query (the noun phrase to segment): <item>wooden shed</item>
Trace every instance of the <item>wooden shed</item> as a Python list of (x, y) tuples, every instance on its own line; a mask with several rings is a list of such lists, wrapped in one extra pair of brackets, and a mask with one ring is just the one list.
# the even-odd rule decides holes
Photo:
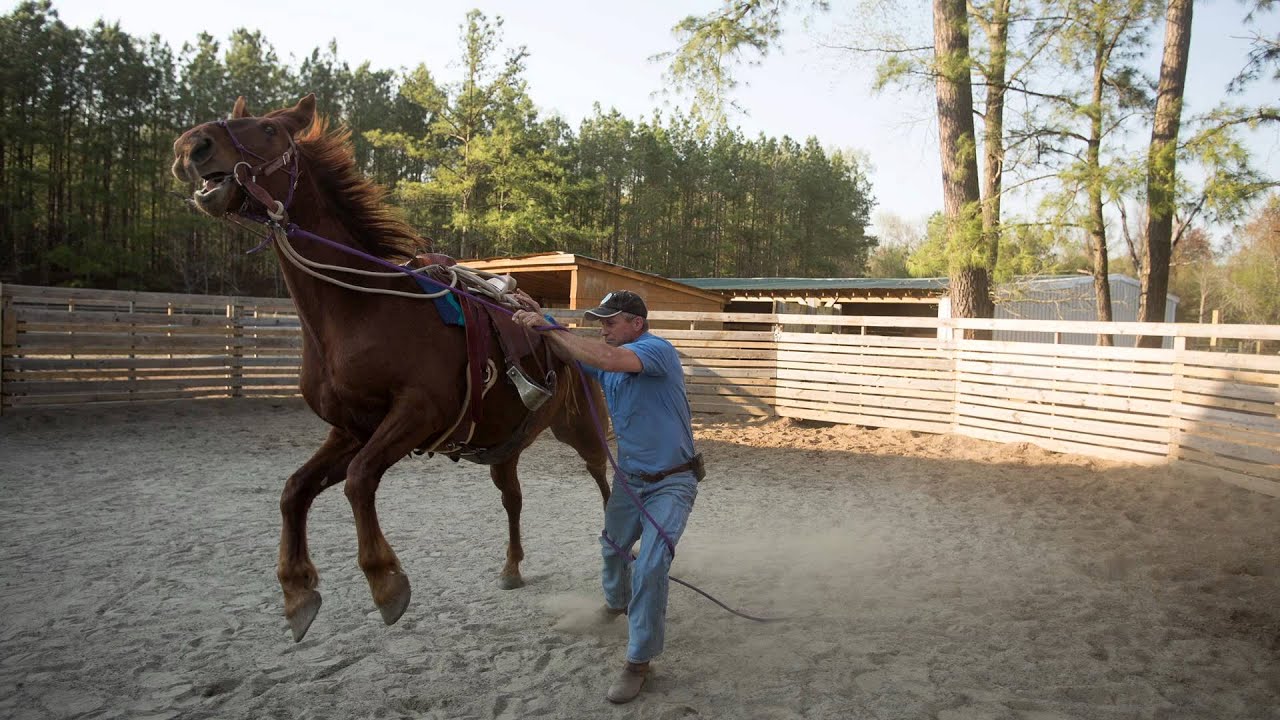
[(717, 312), (724, 311), (725, 300), (720, 294), (704, 290), (659, 276), (581, 255), (561, 252), (553, 252), (513, 257), (505, 257), (464, 260), (461, 264), (493, 274), (509, 274), (516, 279), (518, 286), (546, 308), (587, 309), (595, 306), (606, 293), (616, 290), (630, 290), (642, 296), (651, 310)]

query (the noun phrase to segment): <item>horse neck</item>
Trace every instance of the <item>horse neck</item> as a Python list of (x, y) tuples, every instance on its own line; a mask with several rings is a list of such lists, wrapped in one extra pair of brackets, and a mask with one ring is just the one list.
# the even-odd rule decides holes
[[(354, 307), (352, 293), (356, 292), (315, 277), (297, 266), (284, 252), (277, 243), (274, 249), (287, 287), (302, 321), (315, 333), (324, 333), (328, 320), (342, 321), (342, 310)], [(290, 215), (291, 223), (325, 239), (361, 251), (360, 245), (339, 219), (321, 210), (326, 204), (313, 190), (300, 184)], [(289, 240), (296, 254), (311, 261), (328, 265), (383, 271), (387, 269), (323, 243), (303, 238)], [(360, 277), (321, 269), (316, 272), (352, 284), (364, 286), (382, 285), (379, 281), (369, 282)]]

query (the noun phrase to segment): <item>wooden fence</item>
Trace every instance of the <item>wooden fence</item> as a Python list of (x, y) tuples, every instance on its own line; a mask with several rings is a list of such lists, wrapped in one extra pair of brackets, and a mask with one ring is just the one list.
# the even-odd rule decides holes
[(298, 321), (291, 299), (162, 294), (5, 285), (0, 290), (3, 365), (0, 377), (0, 408), (126, 401), (296, 394), (301, 347)]
[[(960, 435), (1003, 442), (1029, 442), (1051, 450), (1145, 463), (1179, 461), (1214, 469), (1232, 482), (1280, 497), (1280, 356), (1187, 349), (1207, 346), (1260, 348), (1280, 339), (1280, 326), (1054, 322), (1037, 321), (656, 312), (651, 317), (682, 354), (691, 406), (697, 411), (779, 416)], [(3, 330), (0, 409), (84, 403), (296, 394), (300, 346), (300, 326), (289, 299), (197, 296), (11, 286), (0, 287), (0, 326)], [(1156, 349), (960, 339), (962, 329), (1170, 336), (1173, 348)], [(577, 324), (578, 312), (553, 311), (564, 324)], [(887, 326), (893, 334), (870, 334)]]

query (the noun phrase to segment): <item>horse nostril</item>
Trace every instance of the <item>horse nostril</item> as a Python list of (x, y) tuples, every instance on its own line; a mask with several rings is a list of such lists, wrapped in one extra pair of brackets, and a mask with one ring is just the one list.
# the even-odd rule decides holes
[(213, 153), (213, 141), (207, 137), (201, 137), (196, 143), (189, 156), (192, 162), (198, 164), (202, 163), (207, 160)]

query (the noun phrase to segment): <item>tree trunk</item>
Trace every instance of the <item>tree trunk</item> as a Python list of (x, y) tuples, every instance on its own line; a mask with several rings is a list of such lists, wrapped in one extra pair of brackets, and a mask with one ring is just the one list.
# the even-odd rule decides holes
[[(990, 249), (984, 244), (974, 124), (968, 36), (968, 18), (965, 0), (934, 0), (933, 7), (937, 74), (936, 89), (945, 217), (947, 222), (950, 292), (954, 317), (992, 317), (994, 313), (990, 292), (990, 272), (995, 262)], [(965, 337), (989, 337), (991, 333), (966, 331)]]
[[(1100, 34), (1095, 41), (1093, 85), (1089, 114), (1090, 128), (1086, 158), (1088, 178), (1088, 223), (1089, 244), (1097, 319), (1106, 322), (1113, 320), (1111, 295), (1109, 286), (1108, 247), (1104, 214), (1103, 187), (1103, 175), (1100, 150), (1103, 132), (1102, 109), (1105, 69), (1108, 58), (1108, 44)], [(1096, 343), (1101, 346), (1112, 346), (1114, 342), (1110, 334), (1098, 334)]]
[[(1141, 270), (1141, 292), (1139, 320), (1145, 322), (1163, 322), (1166, 309), (1172, 242), (1173, 217), (1175, 208), (1176, 152), (1190, 45), (1193, 2), (1189, 0), (1169, 0), (1166, 13), (1166, 29), (1155, 114), (1148, 158), (1147, 196), (1148, 200), (1148, 227), (1146, 249)], [(1138, 345), (1142, 347), (1161, 347), (1161, 336), (1138, 337)]]
[[(950, 275), (950, 288), (952, 316), (968, 318), (990, 318), (995, 313), (991, 299), (991, 274), (984, 268), (953, 269)], [(990, 339), (991, 335), (990, 331), (976, 331), (968, 330), (965, 337), (984, 339)]]
[(993, 264), (998, 258), (1001, 229), (1001, 212), (1003, 167), (1005, 152), (1003, 141), (1003, 119), (1005, 106), (1009, 16), (1010, 0), (993, 0), (991, 21), (986, 27), (989, 56), (989, 65), (986, 70), (987, 92), (984, 119), (984, 152), (982, 202), (983, 241), (991, 247)]

